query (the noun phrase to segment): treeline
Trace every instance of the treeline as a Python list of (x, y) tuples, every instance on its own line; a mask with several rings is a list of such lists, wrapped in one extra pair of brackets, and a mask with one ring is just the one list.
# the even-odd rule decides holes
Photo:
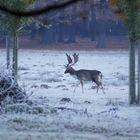
[[(45, 44), (67, 43), (75, 43), (80, 41), (78, 40), (86, 39), (90, 41), (96, 41), (97, 43), (97, 47), (100, 48), (106, 48), (108, 43), (108, 37), (111, 36), (125, 36), (127, 31), (126, 27), (120, 21), (117, 17), (115, 17), (113, 13), (109, 8), (107, 0), (97, 0), (94, 4), (92, 0), (88, 2), (90, 3), (81, 3), (77, 5), (74, 5), (65, 9), (63, 9), (59, 11), (55, 11), (49, 14), (40, 16), (36, 18), (34, 18), (34, 22), (33, 23), (29, 25), (24, 27), (23, 29), (26, 30), (26, 34), (23, 35), (25, 36), (29, 35), (29, 39), (33, 40), (37, 38), (39, 38), (40, 43)], [(44, 4), (43, 2), (47, 2), (45, 1), (40, 1), (40, 3), (36, 3), (36, 8), (37, 8)], [(6, 35), (3, 33), (1, 33), (1, 36)]]
[(105, 21), (99, 20), (81, 20), (81, 21), (70, 23), (61, 23), (53, 24), (49, 27), (48, 28), (41, 26), (43, 27), (36, 28), (36, 26), (37, 25), (33, 24), (29, 27), (31, 31), (30, 34), (30, 38), (33, 39), (37, 37), (38, 36), (40, 36), (42, 43), (48, 44), (53, 43), (73, 43), (77, 42), (79, 38), (84, 39), (82, 38), (87, 38), (92, 41), (96, 41), (99, 37), (102, 33), (103, 34), (107, 37), (108, 36), (122, 36), (126, 35), (126, 27), (119, 21), (117, 22), (109, 20), (103, 20)]

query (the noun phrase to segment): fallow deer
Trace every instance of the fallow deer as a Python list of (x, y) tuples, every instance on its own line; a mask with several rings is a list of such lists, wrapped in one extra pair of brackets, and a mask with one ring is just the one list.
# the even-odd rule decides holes
[(68, 59), (68, 64), (64, 67), (66, 67), (65, 73), (64, 71), (65, 74), (68, 73), (72, 76), (76, 77), (79, 80), (82, 87), (82, 92), (84, 92), (83, 87), (84, 81), (90, 81), (96, 83), (97, 87), (97, 94), (100, 87), (101, 88), (103, 92), (104, 93), (105, 93), (102, 85), (102, 73), (100, 71), (96, 70), (87, 70), (85, 69), (75, 70), (72, 66), (77, 63), (79, 59), (79, 55), (75, 53), (73, 54), (73, 58), (72, 60), (71, 56), (66, 53), (67, 61)]

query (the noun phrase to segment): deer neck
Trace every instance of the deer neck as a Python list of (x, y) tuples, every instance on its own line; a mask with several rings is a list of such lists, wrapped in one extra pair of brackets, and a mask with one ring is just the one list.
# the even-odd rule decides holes
[(76, 75), (76, 70), (72, 68), (69, 72), (71, 76), (72, 75)]

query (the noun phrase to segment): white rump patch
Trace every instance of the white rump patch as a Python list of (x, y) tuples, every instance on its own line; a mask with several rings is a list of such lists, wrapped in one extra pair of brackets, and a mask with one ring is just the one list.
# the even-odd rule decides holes
[(102, 75), (103, 74), (99, 73), (98, 81), (101, 82), (102, 82)]

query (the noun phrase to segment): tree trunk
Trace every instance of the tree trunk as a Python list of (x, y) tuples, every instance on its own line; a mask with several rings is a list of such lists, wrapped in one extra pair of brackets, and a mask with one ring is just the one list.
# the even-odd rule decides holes
[(97, 48), (107, 48), (107, 43), (108, 45), (107, 41), (107, 37), (105, 24), (103, 20), (100, 20), (98, 24), (99, 24), (98, 27), (98, 33), (97, 44)]
[(91, 9), (91, 20), (89, 20), (89, 32), (91, 41), (95, 41), (96, 39), (96, 18), (94, 5)]
[(18, 38), (17, 33), (14, 33), (13, 36), (13, 57), (12, 70), (13, 70), (12, 73), (13, 78), (15, 82), (17, 82), (17, 78), (18, 68)]
[(76, 37), (74, 24), (75, 23), (71, 23), (71, 24), (67, 26), (68, 30), (68, 38), (67, 43), (75, 43), (76, 41)]
[(138, 51), (138, 94), (137, 103), (140, 104), (140, 44), (139, 42)]
[(8, 34), (6, 37), (6, 61), (7, 69), (9, 69), (10, 65), (10, 38)]
[(64, 24), (63, 23), (59, 23), (58, 28), (58, 43), (63, 43), (64, 41), (64, 30), (63, 32)]
[(129, 103), (132, 104), (136, 103), (136, 98), (135, 83), (135, 41), (130, 40), (129, 53), (130, 51), (129, 62)]
[(93, 20), (89, 21), (89, 29), (90, 37), (91, 41), (95, 41), (96, 39), (96, 18), (95, 20), (91, 19)]
[(108, 45), (107, 34), (106, 28), (107, 30), (106, 25), (106, 20), (104, 19), (105, 15), (105, 11), (107, 10), (107, 1), (105, 0), (100, 0), (99, 6), (100, 10), (99, 15), (99, 19), (97, 25), (98, 23), (97, 28), (98, 35), (97, 42), (97, 47), (100, 48), (107, 48)]

